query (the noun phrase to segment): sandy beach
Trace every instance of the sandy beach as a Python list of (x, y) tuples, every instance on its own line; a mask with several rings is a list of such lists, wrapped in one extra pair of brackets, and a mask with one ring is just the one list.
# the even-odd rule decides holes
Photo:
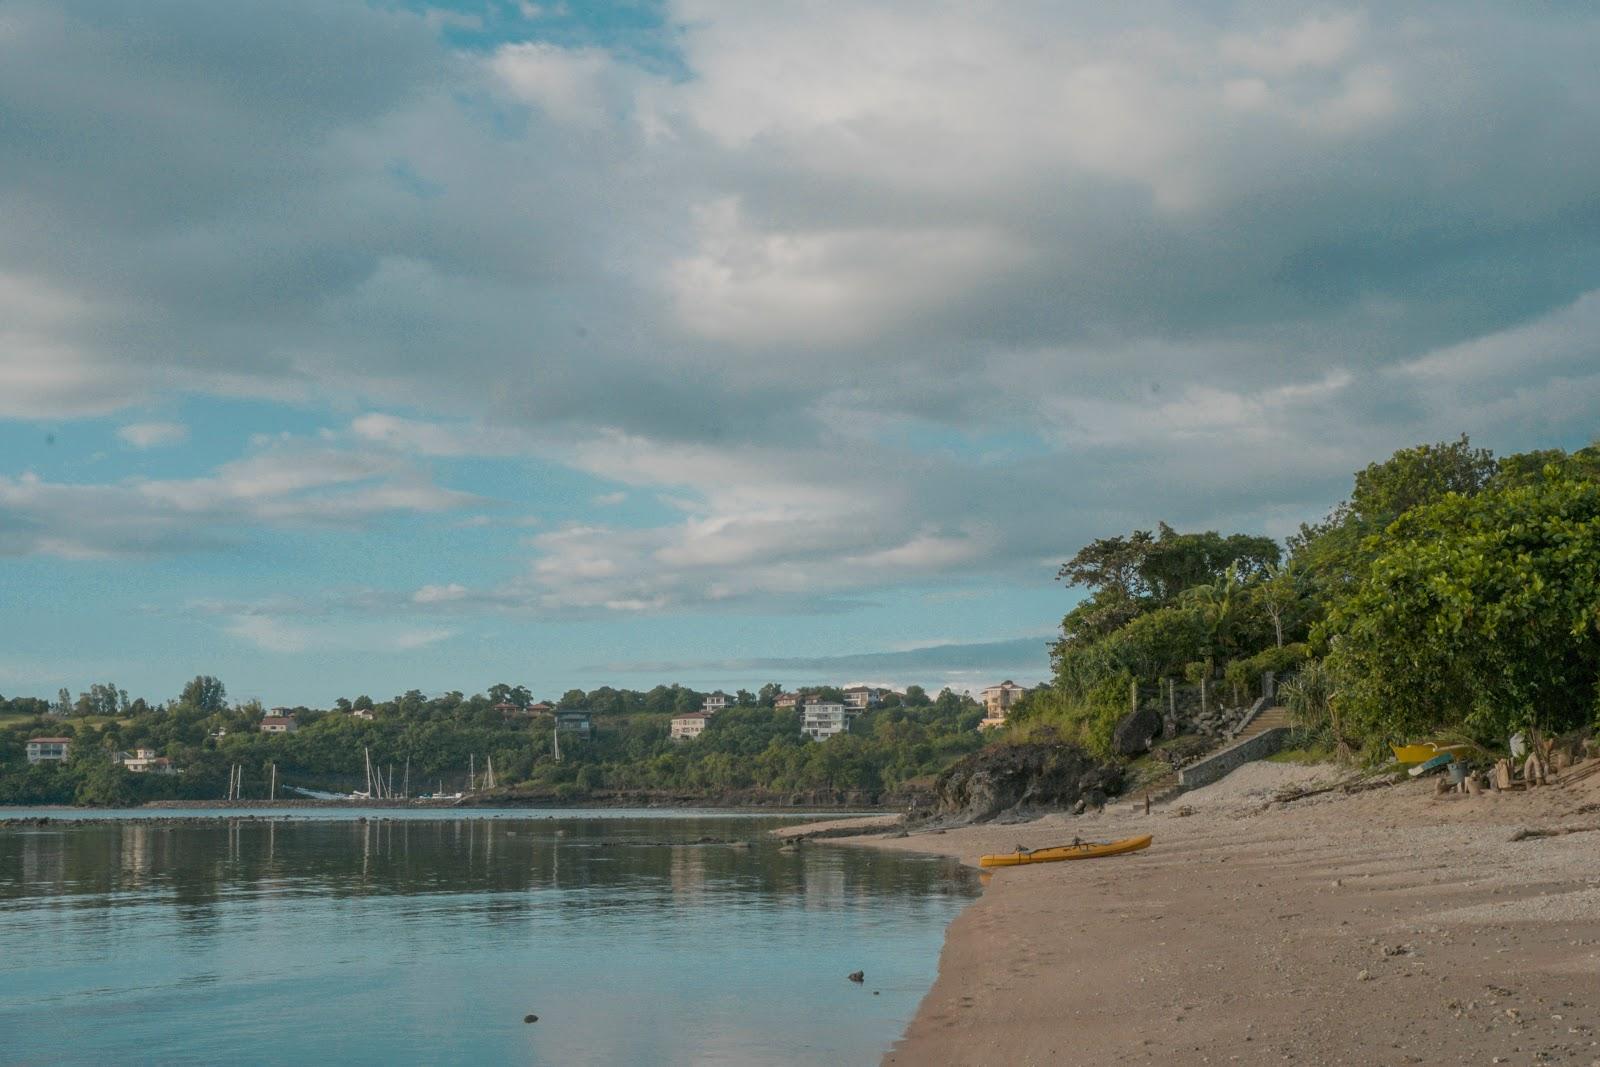
[[(1070, 841), (1154, 833), (1149, 851), (1111, 859), (1002, 869), (948, 931), (937, 980), (887, 1064), (1203, 1063), (1600, 1065), (1600, 776), (1525, 793), (1439, 796), (1431, 779), (1350, 795), (1338, 791), (1283, 804), (1272, 800), (1279, 790), (1345, 778), (1337, 768), (1258, 763), (1145, 814), (1141, 802), (1082, 817), (1052, 815), (1030, 823), (841, 839), (837, 844), (945, 853), (975, 865), (980, 854)], [(1519, 830), (1588, 830), (1512, 841)]]

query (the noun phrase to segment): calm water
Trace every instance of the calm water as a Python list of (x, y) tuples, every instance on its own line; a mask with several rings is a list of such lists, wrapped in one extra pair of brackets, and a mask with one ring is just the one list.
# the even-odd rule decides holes
[[(818, 846), (782, 853), (764, 832), (789, 819), (659, 812), (462, 813), (396, 812), (364, 823), (317, 810), (285, 819), (168, 826), (136, 816), (111, 824), (0, 831), (0, 1063), (54, 1063), (871, 1063), (897, 1038), (934, 976), (944, 926), (978, 890), (969, 875), (950, 861)], [(701, 837), (755, 842), (750, 848), (697, 842)], [(867, 971), (864, 986), (844, 980), (857, 968)]]

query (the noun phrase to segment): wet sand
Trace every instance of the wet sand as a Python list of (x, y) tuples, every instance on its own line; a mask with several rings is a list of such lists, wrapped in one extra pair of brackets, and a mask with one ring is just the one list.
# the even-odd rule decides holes
[[(1172, 1064), (1600, 1064), (1600, 773), (1564, 787), (1482, 796), (1436, 795), (1432, 779), (1351, 795), (1338, 792), (1282, 804), (1271, 799), (1280, 788), (1345, 777), (1335, 769), (1259, 763), (1144, 815), (1142, 802), (1079, 818), (1055, 815), (1031, 823), (839, 839), (837, 845), (893, 848), (952, 855), (975, 865), (979, 854), (1071, 841), (1155, 834), (1149, 851), (1108, 859), (1004, 869), (995, 872), (983, 896), (950, 925), (936, 981), (903, 1038), (884, 1061), (891, 1064), (1165, 1063)], [(1589, 831), (1511, 841), (1517, 830), (1591, 827)]]

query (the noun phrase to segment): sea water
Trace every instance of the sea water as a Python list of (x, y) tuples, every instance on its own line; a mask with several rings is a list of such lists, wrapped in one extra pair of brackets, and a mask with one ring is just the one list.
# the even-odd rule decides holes
[(289, 814), (168, 822), (147, 810), (109, 821), (0, 830), (0, 1063), (874, 1064), (902, 1030), (934, 976), (944, 927), (978, 889), (968, 873), (949, 860), (812, 844), (785, 851), (765, 833), (786, 819), (700, 812), (428, 812), (357, 813), (312, 809)]

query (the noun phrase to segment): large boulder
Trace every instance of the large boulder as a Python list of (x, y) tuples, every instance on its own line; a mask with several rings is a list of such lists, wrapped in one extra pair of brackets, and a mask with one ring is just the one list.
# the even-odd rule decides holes
[(1163, 721), (1160, 713), (1149, 707), (1143, 707), (1129, 713), (1118, 722), (1113, 732), (1112, 743), (1114, 751), (1121, 756), (1136, 756), (1148, 751), (1156, 738), (1160, 736), (1163, 729)]
[(1097, 804), (1121, 790), (1122, 774), (1119, 767), (1099, 763), (1083, 749), (1066, 743), (1030, 742), (990, 746), (965, 758), (938, 777), (934, 789), (938, 814), (979, 822), (1018, 808), (1069, 808), (1080, 799)]

